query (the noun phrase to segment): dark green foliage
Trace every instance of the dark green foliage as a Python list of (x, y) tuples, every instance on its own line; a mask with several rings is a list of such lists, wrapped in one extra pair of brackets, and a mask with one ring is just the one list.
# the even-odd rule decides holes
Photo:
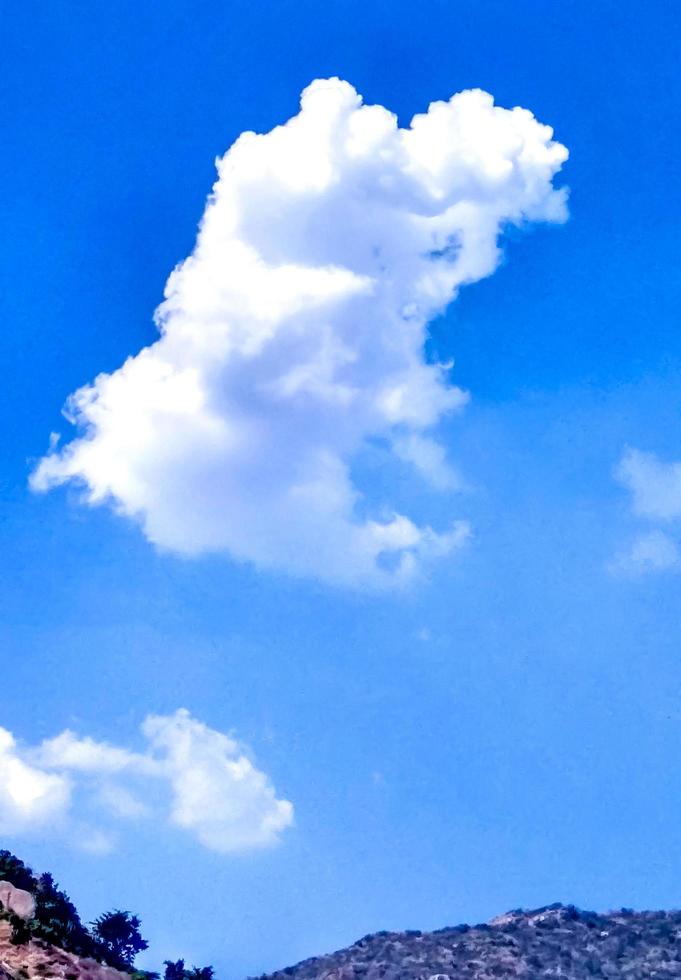
[(29, 924), (24, 920), (17, 916), (12, 916), (10, 919), (12, 930), (11, 943), (14, 945), (24, 945), (31, 939), (31, 930)]
[(65, 892), (59, 889), (51, 874), (47, 873), (39, 877), (34, 891), (36, 898), (36, 915), (32, 931), (35, 936), (81, 956), (95, 956), (101, 958), (102, 951), (93, 937), (82, 923), (75, 907)]
[(119, 910), (114, 910), (101, 915), (92, 925), (92, 931), (95, 938), (105, 951), (105, 957), (108, 962), (121, 969), (128, 969), (133, 965), (136, 955), (148, 948), (148, 944), (141, 935), (140, 930), (141, 922), (139, 918), (127, 911)]
[(165, 971), (164, 974), (164, 980), (184, 980), (185, 976), (185, 963), (183, 959), (175, 961), (164, 960)]
[(30, 925), (23, 919), (2, 909), (0, 912), (0, 920), (8, 921), (11, 927), (11, 932), (10, 941), (12, 945), (23, 945), (29, 941), (31, 937)]
[(11, 882), (15, 887), (35, 893), (37, 882), (31, 870), (21, 860), (7, 850), (0, 850), (0, 881), (4, 880)]
[(213, 980), (214, 976), (214, 971), (212, 966), (208, 966), (200, 968), (193, 967), (189, 974), (190, 980)]
[(214, 974), (214, 969), (210, 966), (200, 968), (194, 967), (187, 969), (183, 958), (176, 961), (165, 961), (165, 967), (164, 980), (213, 980)]

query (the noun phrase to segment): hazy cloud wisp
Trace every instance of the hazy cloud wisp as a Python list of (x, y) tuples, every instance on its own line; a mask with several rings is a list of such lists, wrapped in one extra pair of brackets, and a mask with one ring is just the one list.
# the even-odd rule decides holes
[(655, 526), (637, 534), (629, 547), (611, 563), (612, 571), (640, 574), (655, 572), (678, 571), (681, 567), (681, 552), (678, 541), (678, 529), (674, 535), (669, 533), (669, 526), (673, 529), (681, 517), (681, 462), (664, 462), (654, 454), (627, 447), (615, 471), (616, 480), (630, 492), (633, 513), (641, 519)]

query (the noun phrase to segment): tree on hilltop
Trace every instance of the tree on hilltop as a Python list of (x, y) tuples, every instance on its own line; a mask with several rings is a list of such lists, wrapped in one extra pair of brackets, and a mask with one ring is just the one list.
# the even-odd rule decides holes
[(165, 969), (164, 980), (213, 980), (214, 976), (214, 972), (213, 967), (209, 966), (203, 967), (193, 967), (187, 970), (184, 959), (180, 959), (176, 961), (164, 960)]
[(102, 946), (106, 960), (112, 965), (116, 965), (123, 969), (128, 969), (133, 966), (136, 955), (148, 948), (148, 944), (141, 935), (140, 930), (141, 922), (138, 916), (122, 910), (114, 910), (103, 914), (92, 924), (92, 932), (97, 942)]

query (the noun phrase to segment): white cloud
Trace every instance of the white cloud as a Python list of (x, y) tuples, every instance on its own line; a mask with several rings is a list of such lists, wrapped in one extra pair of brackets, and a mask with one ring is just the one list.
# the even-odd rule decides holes
[(292, 803), (278, 798), (268, 777), (254, 766), (236, 740), (197, 721), (183, 708), (171, 715), (147, 717), (141, 729), (149, 745), (143, 753), (77, 736), (69, 730), (32, 748), (19, 748), (10, 733), (0, 728), (0, 832), (17, 836), (35, 828), (47, 833), (57, 827), (83, 849), (100, 854), (113, 848), (115, 821), (152, 818), (186, 830), (208, 848), (224, 853), (237, 852), (273, 845), (294, 820)]
[(119, 817), (132, 819), (151, 815), (152, 808), (134, 795), (130, 790), (123, 786), (113, 783), (103, 783), (99, 790), (98, 798), (104, 808)]
[(439, 532), (392, 511), (371, 512), (372, 501), (362, 497), (349, 472), (354, 455), (376, 437), (384, 440), (439, 488), (453, 488), (457, 478), (430, 431), (445, 414), (462, 408), (467, 395), (448, 381), (449, 366), (425, 362), (426, 325), (454, 299), (460, 286), (492, 274), (499, 261), (498, 237), (507, 223), (565, 220), (565, 192), (551, 185), (568, 153), (526, 109), (503, 110), (482, 90), (462, 92), (447, 102), (435, 102), (404, 130), (383, 106), (365, 106), (350, 84), (332, 79), (315, 81), (303, 92), (300, 114), (266, 134), (244, 133), (221, 160), (193, 253), (172, 272), (156, 317), (161, 339), (71, 396), (67, 415), (82, 433), (59, 452), (55, 446), (34, 471), (31, 486), (40, 491), (73, 480), (85, 486), (89, 503), (109, 502), (120, 512), (139, 521), (149, 541), (182, 554), (225, 552), (258, 565), (347, 584), (388, 585), (409, 578), (424, 561), (450, 553), (467, 538), (464, 523)]
[(74, 836), (79, 849), (89, 854), (97, 856), (111, 853), (115, 848), (116, 842), (113, 835), (97, 828), (88, 826), (77, 826), (76, 824)]
[(611, 566), (613, 571), (634, 574), (644, 574), (650, 572), (659, 572), (677, 569), (681, 561), (681, 555), (675, 541), (662, 531), (658, 530), (653, 530), (637, 536), (627, 551), (616, 558)]
[(68, 729), (52, 739), (44, 741), (34, 753), (34, 757), (46, 768), (60, 768), (75, 772), (103, 774), (131, 771), (152, 774), (156, 771), (156, 763), (152, 759), (106, 743), (98, 742), (88, 737), (80, 738)]
[(438, 490), (451, 490), (462, 489), (462, 482), (457, 472), (447, 459), (444, 447), (434, 439), (412, 432), (405, 436), (396, 438), (393, 444), (394, 451), (403, 460), (410, 463)]
[(633, 495), (634, 512), (646, 518), (667, 521), (681, 517), (681, 462), (663, 462), (655, 454), (629, 448), (625, 451), (616, 471), (616, 477)]
[(237, 742), (191, 718), (186, 712), (178, 712), (172, 716), (151, 716), (144, 722), (143, 731), (149, 741), (155, 758), (160, 758), (164, 774), (172, 789), (171, 821), (178, 826), (193, 832), (206, 847), (222, 852), (238, 851), (275, 843), (281, 834), (293, 821), (293, 807), (289, 801), (278, 799), (268, 777), (256, 768), (244, 754)]
[(0, 834), (29, 833), (45, 825), (59, 823), (68, 812), (71, 801), (71, 782), (67, 776), (46, 772), (30, 764), (24, 759), (20, 748), (11, 733), (0, 727)]
[[(615, 471), (615, 479), (630, 492), (634, 514), (651, 523), (669, 525), (681, 518), (681, 462), (664, 462), (654, 454), (627, 447)], [(638, 534), (629, 548), (615, 558), (610, 565), (612, 571), (638, 575), (653, 572), (678, 571), (681, 566), (681, 551), (676, 540), (665, 531), (655, 527)]]

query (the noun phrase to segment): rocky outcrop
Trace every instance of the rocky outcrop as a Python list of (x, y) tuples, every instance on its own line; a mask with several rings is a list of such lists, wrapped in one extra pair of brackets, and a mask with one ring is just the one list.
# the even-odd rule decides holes
[(34, 918), (36, 907), (34, 896), (29, 892), (16, 887), (7, 881), (0, 881), (0, 908), (23, 919), (28, 920)]

